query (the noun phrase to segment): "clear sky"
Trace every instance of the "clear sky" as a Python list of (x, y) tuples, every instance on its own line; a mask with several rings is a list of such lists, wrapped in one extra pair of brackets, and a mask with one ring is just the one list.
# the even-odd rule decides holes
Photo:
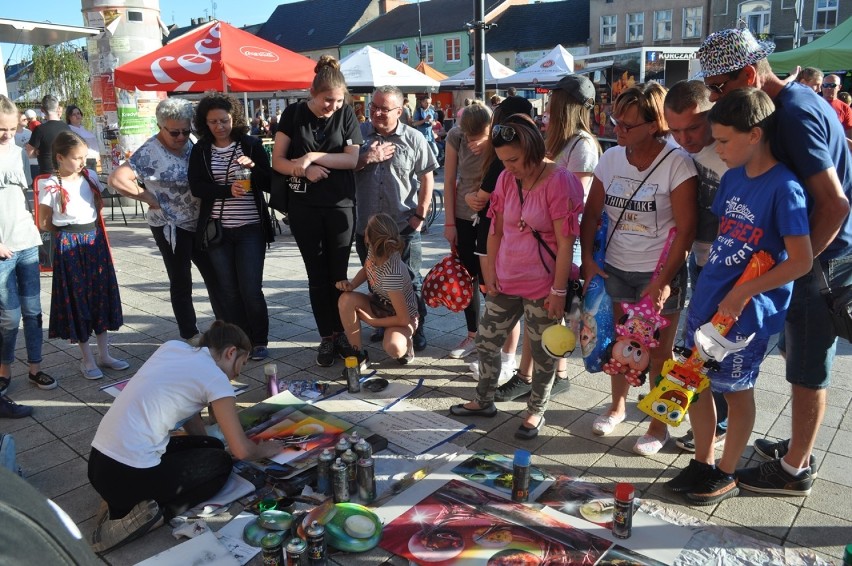
[[(241, 26), (265, 22), (279, 4), (289, 3), (297, 0), (251, 0), (247, 1), (233, 0), (160, 0), (160, 17), (168, 25), (175, 24), (179, 26), (189, 25), (191, 19), (209, 15), (237, 26)], [(0, 4), (0, 18), (15, 19), (34, 21), (48, 21), (55, 24), (84, 26), (81, 0), (37, 0), (33, 2), (2, 0)], [(29, 53), (29, 47), (21, 45), (0, 44), (4, 64), (8, 61), (12, 63), (18, 62)], [(112, 5), (119, 5), (122, 0), (116, 0)]]

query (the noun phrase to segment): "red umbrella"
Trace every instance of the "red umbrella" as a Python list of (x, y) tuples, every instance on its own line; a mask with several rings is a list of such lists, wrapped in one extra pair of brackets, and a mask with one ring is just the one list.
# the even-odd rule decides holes
[(201, 92), (206, 90), (248, 92), (304, 89), (309, 87), (314, 77), (315, 61), (222, 22), (214, 21), (171, 42), (157, 50), (134, 60), (115, 69), (115, 86), (124, 89)]

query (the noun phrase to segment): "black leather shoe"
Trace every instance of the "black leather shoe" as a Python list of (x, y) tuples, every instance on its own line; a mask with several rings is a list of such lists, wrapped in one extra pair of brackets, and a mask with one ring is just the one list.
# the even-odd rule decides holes
[(466, 416), (494, 417), (497, 413), (496, 406), (492, 403), (485, 406), (482, 406), (478, 409), (469, 409), (464, 406), (466, 404), (459, 404), (450, 407), (450, 413), (457, 416)]
[(533, 439), (538, 436), (539, 432), (545, 423), (545, 418), (542, 416), (537, 426), (533, 427), (528, 427), (522, 423), (515, 433), (515, 437), (519, 439), (528, 440)]

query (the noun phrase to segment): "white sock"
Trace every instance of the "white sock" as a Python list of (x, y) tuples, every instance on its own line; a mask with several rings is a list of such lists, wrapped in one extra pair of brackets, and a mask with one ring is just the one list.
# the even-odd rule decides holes
[(801, 468), (797, 468), (792, 466), (786, 462), (784, 458), (781, 458), (780, 462), (783, 469), (788, 473), (795, 477), (799, 476), (810, 469), (810, 467)]
[(515, 365), (515, 355), (512, 353), (508, 353), (501, 351), (501, 362), (503, 367), (510, 366), (514, 371)]

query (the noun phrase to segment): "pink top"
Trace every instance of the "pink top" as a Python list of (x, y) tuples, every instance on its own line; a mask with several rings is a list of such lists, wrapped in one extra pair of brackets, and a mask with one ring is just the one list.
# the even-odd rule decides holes
[[(562, 219), (565, 236), (579, 236), (578, 215), (582, 212), (583, 194), (582, 186), (574, 175), (561, 167), (557, 167), (544, 181), (542, 185), (530, 192), (524, 192), (523, 217), (527, 227), (522, 231), (518, 228), (522, 210), (515, 178), (508, 170), (502, 173), (491, 196), (491, 205), (487, 215), (493, 219), (499, 212), (503, 217), (503, 235), (496, 259), (496, 272), (501, 293), (539, 300), (549, 295), (555, 277), (555, 260), (540, 245), (530, 229), (536, 229), (553, 252), (557, 252), (556, 236), (554, 232), (553, 221)], [(495, 233), (493, 222), (490, 233)]]

